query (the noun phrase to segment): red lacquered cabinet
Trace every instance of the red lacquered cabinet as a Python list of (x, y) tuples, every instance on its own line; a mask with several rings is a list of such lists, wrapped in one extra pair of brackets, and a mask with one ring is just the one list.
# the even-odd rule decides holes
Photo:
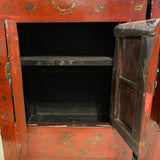
[[(158, 130), (157, 120), (153, 119), (157, 116), (159, 94), (157, 84), (159, 77), (157, 74), (159, 47), (160, 19), (146, 20), (147, 0), (109, 0), (105, 1), (95, 0), (71, 0), (67, 1), (57, 0), (41, 0), (27, 1), (21, 0), (7, 1), (1, 0), (0, 5), (0, 54), (0, 122), (5, 160), (54, 160), (58, 159), (63, 160), (88, 160), (92, 159), (97, 160), (103, 159), (108, 160), (129, 160), (133, 159), (146, 160), (156, 160), (158, 153), (153, 152), (153, 147), (157, 148), (157, 143), (153, 139), (153, 134), (158, 141)], [(152, 108), (152, 98), (154, 103)]]

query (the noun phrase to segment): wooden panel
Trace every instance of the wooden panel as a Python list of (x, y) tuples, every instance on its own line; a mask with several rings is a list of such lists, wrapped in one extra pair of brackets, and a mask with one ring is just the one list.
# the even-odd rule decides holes
[(124, 62), (121, 65), (121, 71), (120, 71), (123, 76), (132, 80), (136, 81), (138, 76), (138, 68), (139, 58), (139, 54), (138, 54), (140, 50), (140, 40), (141, 42), (140, 38), (134, 37), (127, 37), (129, 38), (124, 38), (122, 41), (122, 47), (121, 62)]
[[(159, 20), (150, 20), (148, 21), (131, 23), (119, 25), (115, 30), (115, 34), (119, 42), (117, 45), (116, 55), (115, 59), (117, 60), (115, 66), (114, 64), (113, 81), (115, 84), (113, 87), (112, 97), (111, 116), (111, 121), (115, 127), (130, 146), (136, 155), (137, 154), (141, 159), (145, 157), (147, 151), (145, 142), (149, 124), (152, 101), (154, 92), (155, 80), (157, 68), (157, 63), (159, 51), (159, 30), (160, 32)], [(131, 45), (124, 45), (124, 40), (120, 37), (122, 37)], [(130, 43), (131, 40), (137, 38), (133, 43)], [(128, 70), (122, 65), (129, 66)], [(131, 37), (127, 38), (129, 34)], [(136, 46), (135, 42), (138, 43)], [(117, 116), (121, 115), (120, 118)], [(137, 47), (139, 49), (134, 49)], [(125, 82), (127, 84), (124, 86)], [(127, 107), (130, 106), (130, 109)], [(127, 48), (129, 49), (122, 49)], [(136, 36), (139, 35), (139, 37)], [(130, 130), (127, 129), (130, 128)]]
[(11, 21), (5, 21), (6, 31), (7, 41), (9, 58), (11, 75), (12, 88), (14, 105), (15, 112), (15, 116), (17, 131), (17, 138), (20, 151), (20, 155), (26, 154), (27, 150), (27, 144), (26, 146), (27, 140), (27, 135), (26, 124), (25, 113), (24, 100), (23, 95), (22, 78), (21, 69), (20, 58), (19, 47), (17, 31), (17, 27), (15, 22)]
[(70, 159), (74, 158), (101, 159), (108, 159), (106, 158), (112, 159), (116, 158), (126, 160), (130, 160), (132, 155), (132, 151), (130, 149), (123, 140), (114, 129), (110, 126), (109, 125), (105, 127), (66, 127), (62, 125), (63, 126), (28, 126), (29, 148), (29, 154), (33, 156), (33, 157), (54, 158), (54, 157), (61, 158), (70, 158)]
[(133, 115), (135, 107), (135, 102), (136, 94), (135, 90), (131, 89), (124, 85), (122, 85), (120, 84), (120, 99), (119, 101), (120, 109), (119, 113), (120, 111), (119, 119), (126, 124), (127, 127), (131, 130), (132, 130), (133, 120)]
[(147, 0), (134, 0), (130, 1), (126, 0), (86, 0), (70, 0), (66, 1), (62, 0), (26, 0), (13, 0), (15, 1), (10, 0), (6, 1), (7, 0), (1, 0), (0, 11), (0, 18), (3, 19), (10, 19), (15, 20), (19, 22), (34, 21), (79, 21), (83, 22), (96, 21), (130, 21), (131, 19), (136, 20), (144, 20), (145, 18), (146, 12)]
[(13, 108), (12, 99), (12, 95), (10, 87), (9, 89), (9, 84), (7, 78), (6, 79), (6, 74), (5, 67), (8, 61), (7, 50), (6, 46), (5, 31), (4, 22), (0, 21), (0, 125), (2, 138), (4, 151), (5, 160), (18, 160), (18, 154), (17, 142), (15, 125), (14, 118)]

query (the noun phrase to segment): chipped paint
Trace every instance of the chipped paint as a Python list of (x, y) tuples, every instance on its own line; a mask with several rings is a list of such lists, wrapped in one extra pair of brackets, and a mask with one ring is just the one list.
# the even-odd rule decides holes
[(107, 154), (105, 152), (101, 154), (104, 156)]
[(59, 10), (61, 15), (68, 14), (72, 14), (72, 9), (78, 6), (78, 0), (74, 2), (71, 6), (72, 7), (66, 8), (61, 8), (59, 4), (55, 3), (55, 1), (52, 1), (52, 6), (53, 6), (57, 9)]
[(8, 150), (9, 154), (12, 155), (13, 155), (13, 152), (10, 150)]
[(156, 123), (157, 122), (153, 121), (149, 124), (149, 128), (153, 128), (156, 124)]
[(26, 10), (33, 12), (36, 12), (37, 11), (37, 7), (30, 2), (25, 2), (24, 6)]
[(6, 119), (8, 116), (9, 115), (7, 111), (5, 111), (4, 113), (3, 111), (2, 118), (2, 119)]
[(65, 147), (69, 152), (73, 150), (75, 147), (75, 143), (73, 139), (71, 138), (74, 136), (71, 131), (63, 131), (62, 130), (61, 135), (59, 138), (58, 144), (59, 142), (59, 144), (63, 144)]
[(63, 149), (59, 148), (55, 151), (59, 152), (63, 152)]
[(127, 154), (127, 150), (125, 150), (124, 149), (123, 154)]
[(112, 143), (109, 144), (110, 148), (115, 149), (117, 149), (117, 145)]
[(2, 95), (2, 97), (1, 95), (2, 99), (6, 101), (7, 100), (6, 96)]
[(39, 131), (39, 130), (35, 128), (31, 131), (34, 133), (40, 132)]
[(145, 4), (145, 2), (146, 0), (141, 1), (143, 2), (134, 2), (134, 0), (132, 0), (132, 5), (134, 10), (139, 11), (141, 11), (143, 8)]
[(89, 151), (89, 149), (87, 149), (81, 148), (79, 151), (79, 152), (80, 155), (84, 155), (88, 153)]
[(101, 12), (103, 9), (104, 11), (107, 6), (107, 3), (104, 1), (100, 2), (99, 4), (95, 5), (95, 11), (97, 12)]
[(50, 148), (46, 147), (45, 146), (44, 150), (48, 150)]

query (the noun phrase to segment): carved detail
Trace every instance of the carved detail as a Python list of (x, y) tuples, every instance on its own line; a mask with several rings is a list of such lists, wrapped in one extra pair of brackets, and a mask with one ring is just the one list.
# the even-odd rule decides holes
[(141, 11), (143, 8), (146, 0), (144, 0), (141, 2), (134, 2), (134, 0), (132, 0), (132, 5), (134, 10), (139, 11)]
[(70, 8), (62, 8), (58, 5), (60, 4), (58, 4), (53, 1), (52, 2), (52, 6), (53, 6), (57, 9), (59, 10), (61, 15), (68, 14), (72, 14), (72, 9), (78, 6), (78, 0), (72, 4)]
[(107, 3), (103, 1), (101, 2), (95, 6), (95, 10), (96, 12), (100, 12), (106, 8), (107, 7)]

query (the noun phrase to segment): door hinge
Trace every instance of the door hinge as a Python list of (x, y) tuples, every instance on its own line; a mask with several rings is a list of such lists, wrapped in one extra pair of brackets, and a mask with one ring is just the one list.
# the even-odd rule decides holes
[(5, 75), (9, 83), (9, 88), (13, 87), (12, 86), (11, 79), (10, 68), (10, 64), (11, 63), (7, 62), (5, 68)]

